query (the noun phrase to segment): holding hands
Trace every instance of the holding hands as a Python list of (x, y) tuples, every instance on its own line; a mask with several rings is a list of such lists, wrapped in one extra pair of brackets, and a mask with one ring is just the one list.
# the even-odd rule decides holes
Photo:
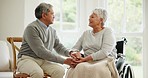
[(76, 61), (77, 61), (81, 59), (82, 59), (81, 54), (80, 52), (73, 52), (69, 55)]
[(73, 68), (78, 64), (76, 62), (73, 58), (69, 57), (64, 61), (64, 64), (66, 64)]
[[(80, 52), (72, 52), (70, 54), (71, 57), (68, 58), (64, 61), (65, 64), (68, 64), (70, 67), (75, 68), (77, 64), (82, 63), (82, 62), (90, 61), (90, 60), (93, 60), (92, 57), (90, 55), (85, 57), (85, 58), (83, 57), (82, 56)], [(72, 57), (72, 58), (71, 58)]]
[(70, 55), (73, 59), (75, 63), (75, 66), (80, 63), (83, 62), (85, 62), (85, 58), (83, 57), (82, 56), (80, 52), (72, 52)]
[[(66, 64), (69, 65), (70, 67), (75, 68), (77, 64), (83, 62), (83, 59), (85, 58), (81, 57), (81, 53), (80, 52), (72, 52), (72, 53), (70, 53), (70, 55), (71, 57), (68, 58), (64, 61), (64, 64)], [(71, 58), (72, 57), (72, 58)]]

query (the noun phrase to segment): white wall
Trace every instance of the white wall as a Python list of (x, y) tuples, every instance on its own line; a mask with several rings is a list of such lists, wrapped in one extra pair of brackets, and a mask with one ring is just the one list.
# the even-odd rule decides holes
[[(24, 27), (24, 0), (0, 0), (0, 40), (5, 41), (7, 40), (5, 39), (9, 36), (22, 36), (24, 29), (23, 31)], [(10, 53), (10, 57), (12, 57), (12, 52), (10, 46), (11, 45), (8, 45), (10, 50), (9, 49)], [(9, 55), (8, 53), (7, 55)]]
[(6, 42), (6, 37), (11, 36), (22, 36), (24, 24), (24, 0), (0, 0), (0, 40), (5, 40)]
[(148, 8), (145, 7), (148, 7), (148, 0), (143, 0), (144, 2), (143, 1), (144, 5), (144, 34), (143, 39), (144, 37), (143, 42), (143, 47), (144, 45), (143, 52), (143, 66), (144, 74), (144, 78), (148, 78), (148, 73), (147, 75), (148, 69)]
[(24, 4), (25, 10), (24, 8), (25, 13), (24, 18), (24, 28), (30, 23), (35, 20), (36, 20), (35, 16), (34, 12), (35, 14), (34, 10), (35, 12), (35, 9), (39, 4), (41, 0), (24, 0), (25, 3)]

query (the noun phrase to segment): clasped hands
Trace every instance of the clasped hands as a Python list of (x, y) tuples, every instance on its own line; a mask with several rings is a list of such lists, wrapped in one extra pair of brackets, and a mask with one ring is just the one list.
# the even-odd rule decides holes
[(68, 57), (65, 61), (71, 68), (75, 68), (77, 64), (78, 64), (85, 61), (85, 58), (82, 57), (80, 52), (74, 52), (70, 53), (70, 55), (72, 57)]

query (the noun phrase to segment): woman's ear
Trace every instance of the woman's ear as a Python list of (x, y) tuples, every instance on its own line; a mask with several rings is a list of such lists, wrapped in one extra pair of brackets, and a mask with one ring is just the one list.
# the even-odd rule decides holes
[(101, 25), (104, 26), (104, 19), (102, 18), (100, 18)]
[(100, 20), (103, 24), (103, 18), (100, 18)]

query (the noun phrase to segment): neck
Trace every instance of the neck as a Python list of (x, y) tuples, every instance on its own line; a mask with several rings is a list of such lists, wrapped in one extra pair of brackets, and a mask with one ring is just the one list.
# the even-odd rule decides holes
[(42, 22), (48, 27), (48, 23), (44, 20), (42, 19), (38, 19)]
[(95, 33), (99, 32), (103, 29), (105, 28), (102, 26), (97, 26), (99, 27), (95, 26), (97, 27), (93, 28), (93, 33)]

